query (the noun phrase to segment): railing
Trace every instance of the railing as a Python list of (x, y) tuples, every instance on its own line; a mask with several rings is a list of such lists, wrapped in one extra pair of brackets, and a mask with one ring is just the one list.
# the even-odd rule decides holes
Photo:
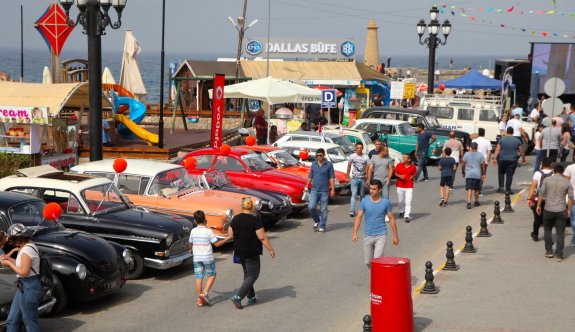
[(425, 95), (425, 100), (430, 100), (452, 102), (464, 102), (475, 103), (479, 102), (495, 104), (500, 105), (501, 103), (501, 97), (497, 96), (468, 95), (454, 94), (456, 95), (433, 94), (429, 94)]

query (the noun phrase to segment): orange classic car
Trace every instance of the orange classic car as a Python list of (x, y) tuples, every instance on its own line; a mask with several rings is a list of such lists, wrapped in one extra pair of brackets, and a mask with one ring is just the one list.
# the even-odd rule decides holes
[[(302, 164), (297, 159), (281, 148), (272, 146), (262, 145), (255, 145), (253, 146), (243, 145), (237, 147), (240, 148), (250, 150), (258, 154), (269, 164), (281, 171), (300, 176), (307, 179), (310, 171), (310, 167)], [(350, 189), (350, 184), (345, 173), (339, 171), (335, 171), (336, 180), (335, 185), (336, 193), (343, 194), (349, 193)]]
[[(136, 206), (141, 206), (147, 209), (179, 215), (192, 220), (193, 214), (196, 210), (201, 210), (205, 213), (208, 227), (212, 229), (218, 238), (225, 238), (230, 221), (233, 217), (241, 212), (241, 197), (251, 196), (258, 208), (262, 206), (258, 203), (259, 199), (253, 196), (222, 191), (201, 188), (187, 173), (183, 166), (164, 162), (136, 159), (127, 159), (127, 169), (117, 176), (117, 184), (122, 193)], [(104, 177), (114, 180), (116, 176), (113, 166), (113, 160), (108, 159), (78, 165), (71, 168), (72, 172)]]

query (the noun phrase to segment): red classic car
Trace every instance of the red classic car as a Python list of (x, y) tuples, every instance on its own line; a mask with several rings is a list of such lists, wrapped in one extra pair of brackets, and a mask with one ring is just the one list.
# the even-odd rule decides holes
[(235, 147), (233, 147), (228, 155), (222, 155), (219, 149), (209, 148), (196, 150), (185, 155), (180, 162), (183, 166), (184, 160), (191, 157), (196, 159), (196, 167), (191, 173), (200, 174), (206, 171), (212, 171), (216, 170), (223, 171), (227, 174), (233, 184), (241, 187), (270, 190), (283, 193), (290, 196), (294, 210), (298, 211), (307, 207), (307, 202), (302, 200), (303, 190), (307, 180), (300, 176), (290, 174), (276, 170), (266, 163), (259, 155), (252, 151)]
[[(310, 167), (298, 162), (298, 160), (284, 150), (278, 147), (263, 145), (259, 145), (249, 146), (245, 145), (237, 147), (256, 152), (258, 154), (269, 164), (281, 171), (307, 178), (310, 171)], [(345, 173), (339, 171), (335, 171), (336, 180), (335, 181), (335, 185), (336, 193), (340, 194), (344, 194), (350, 190), (350, 184)]]

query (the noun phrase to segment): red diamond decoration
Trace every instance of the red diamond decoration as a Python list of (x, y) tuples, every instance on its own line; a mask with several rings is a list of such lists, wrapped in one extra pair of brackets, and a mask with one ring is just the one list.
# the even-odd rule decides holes
[(52, 3), (46, 11), (35, 23), (35, 27), (44, 39), (52, 53), (56, 56), (59, 56), (65, 42), (72, 31), (73, 31), (74, 27), (68, 25), (66, 15), (61, 6), (57, 3)]

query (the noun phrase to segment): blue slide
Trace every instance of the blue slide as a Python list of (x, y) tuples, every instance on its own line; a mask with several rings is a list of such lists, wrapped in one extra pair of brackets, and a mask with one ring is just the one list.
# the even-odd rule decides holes
[[(133, 98), (129, 97), (119, 97), (115, 91), (114, 93), (114, 114), (115, 116), (122, 105), (128, 106), (130, 115), (129, 116), (130, 120), (137, 124), (141, 122), (144, 118), (146, 113), (146, 105)], [(123, 124), (119, 124), (117, 127), (119, 133), (125, 137), (130, 136), (132, 139), (132, 131)]]

